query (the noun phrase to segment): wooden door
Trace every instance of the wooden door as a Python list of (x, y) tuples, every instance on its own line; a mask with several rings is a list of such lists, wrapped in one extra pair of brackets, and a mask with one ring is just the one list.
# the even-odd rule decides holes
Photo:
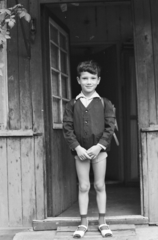
[(69, 51), (69, 38), (68, 29), (53, 16), (45, 7), (42, 12), (43, 26), (43, 53), (44, 81), (45, 107), (45, 123), (46, 155), (47, 167), (46, 171), (47, 185), (47, 216), (57, 216), (66, 209), (77, 199), (76, 182), (76, 176), (74, 162), (69, 149), (63, 137), (62, 126), (62, 121), (65, 105), (71, 98), (70, 70)]

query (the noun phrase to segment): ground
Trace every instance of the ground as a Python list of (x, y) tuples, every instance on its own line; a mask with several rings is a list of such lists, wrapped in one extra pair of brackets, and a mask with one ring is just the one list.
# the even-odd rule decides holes
[[(9, 232), (11, 233), (4, 232), (0, 232), (0, 240), (53, 240), (57, 239), (56, 236), (56, 231), (33, 231), (30, 229), (29, 231), (19, 232), (15, 234), (15, 232)], [(136, 226), (136, 236), (138, 236), (134, 239), (133, 237), (132, 240), (158, 240), (158, 226), (149, 226), (145, 225), (147, 226)], [(127, 237), (124, 239), (128, 240), (132, 239)], [(63, 236), (63, 237), (61, 238), (59, 238), (64, 240)], [(88, 239), (86, 236), (85, 239), (87, 238)]]

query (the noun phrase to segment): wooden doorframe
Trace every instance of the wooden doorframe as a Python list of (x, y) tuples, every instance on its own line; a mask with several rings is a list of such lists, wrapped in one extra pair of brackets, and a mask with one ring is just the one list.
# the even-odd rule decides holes
[[(121, 89), (120, 87), (118, 88), (119, 92), (119, 104), (118, 115), (119, 113), (118, 119), (119, 125), (120, 127), (119, 132), (123, 132), (122, 118), (122, 114), (121, 99)], [(117, 53), (118, 59), (118, 82), (122, 81), (121, 80), (120, 71), (121, 66), (120, 61), (121, 63), (120, 55), (121, 47), (119, 42), (111, 42), (114, 43), (118, 46), (117, 47), (118, 55)], [(119, 137), (121, 149), (120, 153), (121, 157), (120, 159), (124, 160), (123, 159), (123, 139), (122, 136), (124, 135), (119, 133)], [(60, 1), (58, 0), (40, 0), (40, 3), (60, 3)], [(120, 174), (120, 179), (123, 179), (124, 171), (124, 169), (121, 169)], [(79, 0), (76, 2), (84, 2), (84, 0)], [(71, 2), (73, 2), (68, 0), (66, 1), (67, 3)], [(90, 0), (89, 0), (86, 2), (94, 2)], [(143, 201), (141, 201), (141, 206), (143, 203)], [(130, 1), (127, 3), (130, 4)], [(101, 41), (99, 44), (102, 43)], [(139, 141), (140, 143), (140, 138)], [(143, 210), (142, 213), (143, 215)]]

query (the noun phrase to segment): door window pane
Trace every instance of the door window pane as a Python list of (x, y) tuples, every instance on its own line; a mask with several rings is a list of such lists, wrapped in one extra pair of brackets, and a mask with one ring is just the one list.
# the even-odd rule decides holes
[(52, 70), (51, 72), (52, 86), (52, 91), (53, 95), (58, 96), (59, 96), (59, 74)]
[(67, 83), (67, 77), (63, 76), (62, 77), (62, 97), (64, 98), (68, 98), (68, 83), (67, 85), (68, 81)]
[(53, 122), (56, 123), (61, 123), (60, 110), (60, 103), (59, 99), (53, 98), (53, 103), (52, 104), (53, 110), (52, 108), (53, 112)]
[(66, 49), (66, 37), (62, 34), (60, 34), (60, 47), (64, 49), (65, 51)]
[[(65, 111), (65, 109), (67, 101), (63, 101), (63, 114)], [(62, 119), (63, 121), (63, 118)]]
[(67, 57), (66, 53), (65, 53), (61, 51), (61, 70), (63, 73), (67, 73)]
[(58, 32), (56, 28), (50, 24), (50, 39), (56, 43), (58, 43)]
[(55, 45), (51, 43), (51, 67), (52, 67), (56, 69), (58, 69), (58, 49)]

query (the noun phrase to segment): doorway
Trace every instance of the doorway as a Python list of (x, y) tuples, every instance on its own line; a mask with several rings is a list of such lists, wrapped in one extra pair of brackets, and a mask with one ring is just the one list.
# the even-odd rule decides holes
[[(82, 3), (76, 5), (70, 4), (47, 4), (46, 6), (49, 11), (49, 15), (57, 24), (60, 28), (65, 29), (69, 36), (70, 64), (71, 90), (72, 97), (74, 97), (81, 91), (76, 80), (76, 67), (78, 62), (89, 59), (93, 59), (101, 65), (102, 69), (101, 82), (97, 90), (99, 94), (111, 100), (117, 109), (117, 118), (119, 126), (119, 131), (118, 135), (120, 144), (117, 148), (113, 139), (108, 158), (106, 180), (108, 194), (112, 204), (118, 206), (118, 211), (116, 209), (115, 214), (119, 211), (120, 214), (124, 214), (119, 209), (118, 199), (115, 198), (116, 194), (125, 197), (121, 200), (122, 208), (126, 205), (123, 200), (129, 201), (129, 205), (126, 204), (127, 209), (126, 213), (134, 215), (140, 214), (140, 194), (139, 185), (138, 162), (138, 153), (129, 157), (131, 151), (135, 153), (138, 151), (134, 148), (137, 138), (137, 134), (132, 135), (129, 143), (127, 140), (129, 134), (132, 134), (131, 127), (133, 122), (125, 119), (129, 119), (130, 109), (133, 93), (136, 94), (136, 86), (133, 84), (132, 92), (130, 92), (131, 74), (131, 70), (134, 77), (135, 70), (131, 64), (125, 66), (129, 67), (129, 71), (124, 72), (124, 63), (130, 62), (130, 58), (124, 58), (123, 45), (129, 38), (132, 39), (133, 30), (130, 25), (131, 20), (130, 15), (131, 5), (122, 5), (118, 4), (108, 5), (102, 2)], [(56, 129), (50, 130), (52, 121), (50, 114), (52, 111), (50, 92), (50, 75), (46, 73), (47, 87), (45, 103), (46, 107), (46, 133), (48, 134), (47, 141), (48, 148), (47, 153), (48, 164), (47, 165), (48, 177), (47, 181), (48, 187), (47, 193), (48, 197), (48, 215), (51, 216), (66, 216), (70, 211), (75, 213), (74, 206), (77, 206), (77, 199), (70, 200), (68, 205), (60, 207), (60, 197), (53, 203), (55, 195), (61, 196), (63, 204), (64, 200), (63, 194), (67, 193), (63, 183), (69, 173), (69, 169), (65, 170), (66, 165), (64, 161), (66, 155), (70, 159), (70, 154), (68, 149), (65, 145), (60, 129)], [(50, 50), (48, 46), (48, 40), (45, 36), (43, 43), (45, 52), (44, 55), (47, 63), (50, 63), (49, 54)], [(130, 170), (134, 172), (137, 167), (137, 171), (134, 175), (137, 184), (133, 185), (130, 177)], [(96, 206), (94, 211), (95, 197), (93, 187), (91, 193), (92, 197), (91, 205), (93, 210), (92, 212), (96, 212)], [(68, 195), (72, 195), (77, 193), (77, 185), (73, 184), (73, 192), (70, 187)], [(48, 64), (44, 64), (45, 72), (50, 72)], [(45, 33), (48, 21), (45, 20), (43, 30)], [(48, 19), (48, 10), (44, 14), (43, 19)], [(75, 173), (75, 168), (71, 166), (71, 172)], [(133, 161), (136, 168), (131, 168)], [(116, 200), (116, 203), (113, 202), (113, 196)], [(64, 146), (64, 153), (62, 149), (60, 146)], [(132, 77), (132, 83), (136, 80)], [(136, 200), (131, 202), (131, 198)], [(125, 90), (128, 85), (128, 91)], [(115, 213), (108, 212), (111, 215)], [(74, 161), (71, 159), (70, 164)], [(72, 178), (75, 179), (74, 173)], [(59, 211), (55, 212), (58, 207)], [(132, 207), (133, 211), (130, 211)]]
[[(79, 62), (89, 60), (93, 60), (97, 62), (101, 68), (101, 81), (96, 90), (101, 96), (109, 99), (114, 105), (118, 110), (118, 100), (119, 98), (117, 88), (118, 90), (118, 67), (117, 58), (118, 60), (117, 53), (117, 44), (98, 44), (84, 45), (79, 46), (71, 46), (70, 50), (71, 50), (70, 62), (71, 64), (71, 75), (72, 97), (75, 98), (81, 91), (80, 87), (77, 83), (76, 78), (76, 69)], [(106, 179), (108, 181), (120, 181), (120, 174), (118, 170), (119, 168), (119, 150), (113, 138), (111, 145), (112, 151), (109, 151), (108, 154), (107, 168)]]

